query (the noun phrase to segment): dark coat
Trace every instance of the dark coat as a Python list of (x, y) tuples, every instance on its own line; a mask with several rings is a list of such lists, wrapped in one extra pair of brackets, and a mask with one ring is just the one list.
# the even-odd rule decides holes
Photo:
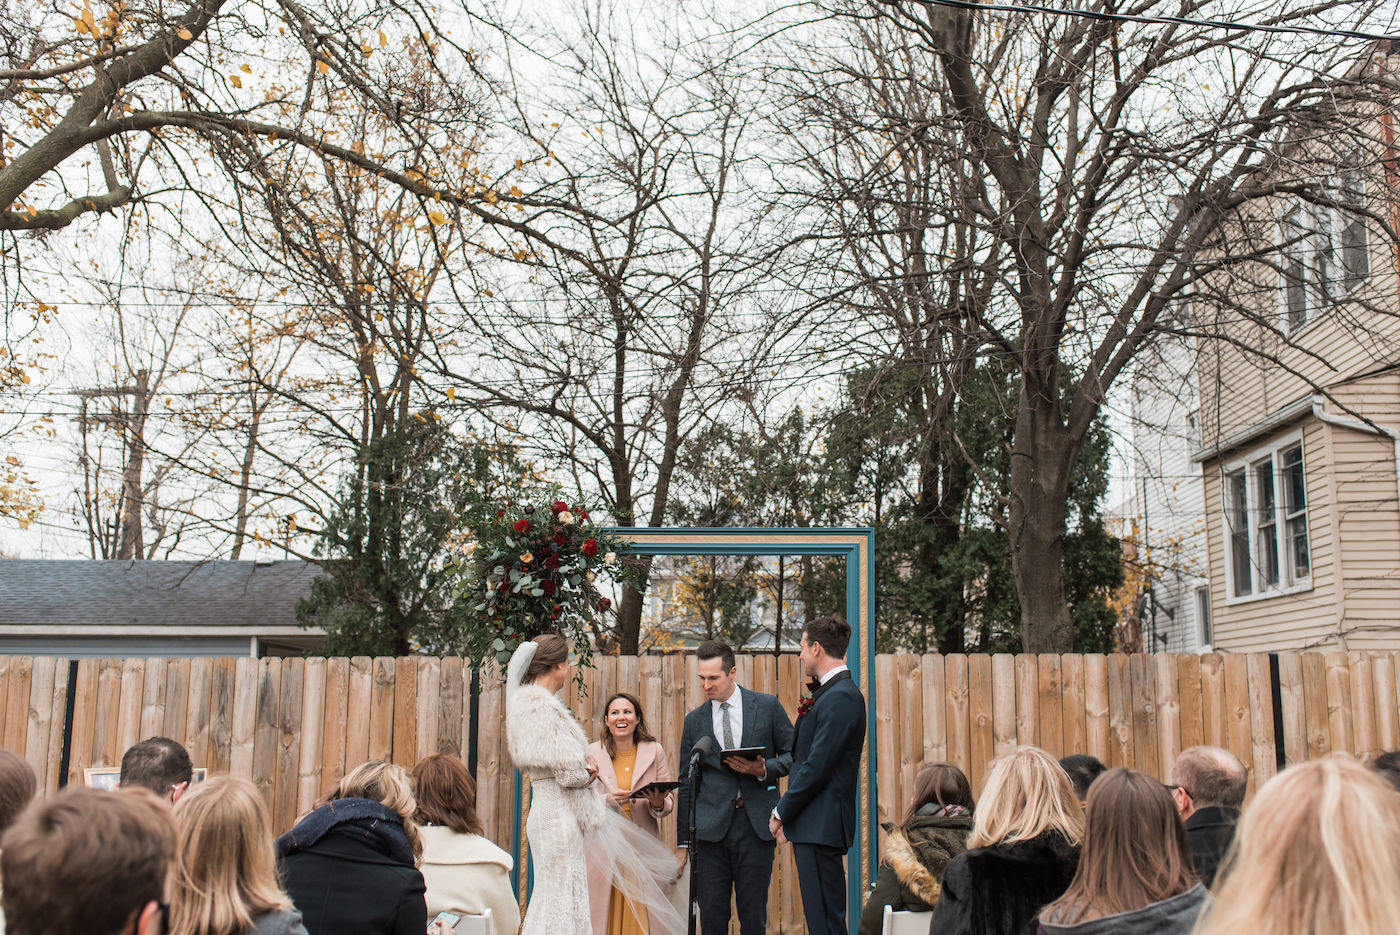
[(768, 830), (768, 814), (778, 802), (778, 778), (787, 775), (792, 763), (792, 724), (776, 695), (767, 695), (740, 687), (744, 708), (743, 736), (739, 740), (740, 747), (762, 747), (769, 774), (762, 779), (738, 773), (721, 763), (718, 752), (723, 745), (715, 734), (714, 712), (708, 701), (685, 716), (685, 726), (681, 728), (681, 786), (676, 799), (676, 847), (684, 847), (690, 840), (690, 791), (684, 775), (692, 747), (704, 736), (715, 741), (715, 749), (701, 761), (700, 792), (695, 801), (695, 836), (702, 841), (722, 841), (734, 816), (734, 800), (743, 797), (744, 812), (760, 841), (773, 841), (773, 833)]
[(940, 878), (952, 858), (966, 849), (966, 840), (974, 825), (971, 817), (945, 818), (917, 815), (903, 828), (889, 829), (875, 884), (860, 915), (859, 935), (881, 935), (885, 905), (896, 911), (928, 912), (938, 901), (941, 888)]
[(1208, 888), (1212, 888), (1218, 870), (1233, 840), (1236, 826), (1241, 814), (1239, 810), (1213, 806), (1200, 809), (1194, 813), (1185, 822), (1194, 866), (1198, 877)]
[(788, 840), (793, 843), (847, 849), (855, 841), (859, 768), (867, 721), (865, 699), (847, 669), (838, 673), (814, 692), (811, 706), (795, 727), (792, 764), (787, 791), (775, 807)]
[(427, 927), (425, 887), (422, 875), (414, 866), (393, 858), (373, 838), (332, 830), (304, 849), (282, 856), (279, 867), (288, 894), (301, 914), (309, 935), (423, 935)]
[(969, 850), (953, 858), (944, 872), (941, 893), (930, 925), (930, 935), (1030, 935), (1035, 931), (1037, 914), (1066, 891), (1077, 868), (1080, 849), (1052, 830), (1030, 840)]
[(1205, 887), (1198, 883), (1186, 891), (1137, 910), (1115, 914), (1076, 924), (1057, 924), (1043, 920), (1039, 927), (1039, 935), (1190, 935), (1198, 919), (1209, 904), (1210, 896)]

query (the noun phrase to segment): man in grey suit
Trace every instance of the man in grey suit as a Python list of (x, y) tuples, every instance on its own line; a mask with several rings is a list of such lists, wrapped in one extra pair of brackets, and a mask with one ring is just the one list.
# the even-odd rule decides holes
[[(776, 841), (768, 826), (769, 814), (778, 801), (777, 781), (791, 769), (793, 730), (789, 717), (775, 696), (743, 689), (735, 683), (735, 657), (732, 648), (720, 641), (706, 641), (697, 648), (698, 673), (707, 701), (685, 717), (679, 762), (684, 766), (694, 745), (704, 736), (714, 739), (714, 751), (704, 757), (696, 806), (696, 863), (694, 868), (700, 927), (703, 935), (722, 935), (728, 930), (732, 888), (742, 935), (761, 935), (766, 931), (767, 900)], [(684, 863), (688, 838), (689, 797), (687, 785), (682, 784), (677, 811), (679, 858)], [(762, 759), (720, 758), (720, 750), (762, 746)]]

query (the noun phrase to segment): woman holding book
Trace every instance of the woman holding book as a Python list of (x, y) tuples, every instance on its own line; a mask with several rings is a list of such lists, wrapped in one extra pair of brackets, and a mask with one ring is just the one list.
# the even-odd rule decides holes
[[(673, 791), (653, 788), (636, 797), (654, 783), (670, 783), (671, 774), (664, 750), (647, 729), (641, 704), (632, 694), (621, 692), (611, 695), (604, 707), (604, 737), (588, 746), (589, 764), (595, 768), (608, 801), (640, 828), (660, 839), (660, 820), (674, 809)], [(614, 887), (590, 866), (589, 885), (594, 935), (644, 935), (647, 931), (645, 913), (634, 910)]]

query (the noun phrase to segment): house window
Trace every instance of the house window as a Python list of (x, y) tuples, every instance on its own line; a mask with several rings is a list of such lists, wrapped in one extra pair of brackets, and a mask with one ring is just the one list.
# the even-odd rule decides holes
[(1229, 594), (1234, 597), (1262, 595), (1308, 584), (1311, 570), (1306, 506), (1306, 480), (1301, 439), (1295, 439), (1257, 453), (1241, 464), (1231, 466), (1223, 473), (1228, 560)]
[(1201, 646), (1206, 647), (1212, 645), (1213, 636), (1208, 585), (1195, 588), (1195, 600), (1196, 614)]
[(1364, 283), (1369, 274), (1369, 251), (1366, 219), (1359, 211), (1365, 207), (1364, 173), (1358, 165), (1345, 170), (1330, 188), (1336, 204), (1297, 203), (1284, 217), (1280, 226), (1280, 261), (1282, 313), (1288, 332), (1296, 331), (1327, 309), (1346, 298)]

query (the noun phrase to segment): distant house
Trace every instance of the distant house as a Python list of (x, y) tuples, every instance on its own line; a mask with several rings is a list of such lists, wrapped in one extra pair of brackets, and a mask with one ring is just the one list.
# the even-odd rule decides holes
[(1330, 183), (1330, 204), (1282, 195), (1269, 207), (1221, 228), (1234, 256), (1259, 258), (1246, 261), (1194, 298), (1198, 321), (1214, 319), (1225, 340), (1203, 341), (1197, 364), (1200, 443), (1192, 459), (1202, 467), (1214, 647), (1237, 651), (1321, 649), (1400, 650), (1400, 314), (1400, 286), (1392, 247), (1385, 237), (1369, 230), (1363, 211), (1384, 218), (1396, 209), (1386, 163), (1397, 154), (1387, 143), (1388, 151), (1340, 158)]
[(268, 656), (300, 655), (319, 647), (325, 634), (298, 626), (295, 613), (296, 601), (307, 594), (320, 569), (304, 561), (164, 561), (4, 560), (0, 562), (0, 654), (81, 657), (132, 656)]

